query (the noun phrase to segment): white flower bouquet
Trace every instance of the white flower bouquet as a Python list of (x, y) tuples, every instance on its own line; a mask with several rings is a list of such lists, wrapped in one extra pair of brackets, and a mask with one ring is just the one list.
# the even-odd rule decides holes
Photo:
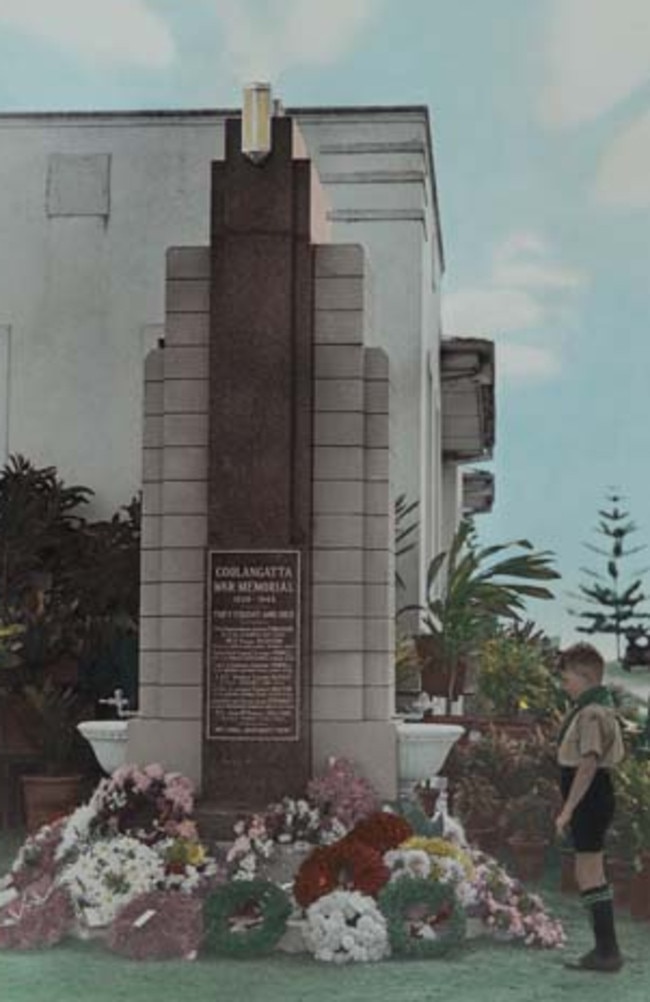
[(128, 836), (117, 836), (109, 839), (92, 842), (80, 853), (77, 859), (62, 870), (59, 881), (70, 893), (82, 934), (89, 929), (108, 926), (115, 918), (120, 909), (136, 897), (154, 890), (164, 879), (165, 873), (164, 863), (159, 854), (144, 844)]
[(310, 952), (319, 960), (341, 964), (352, 961), (362, 962), (377, 961), (389, 955), (390, 949), (385, 918), (372, 898), (357, 891), (335, 891), (320, 898), (307, 909), (304, 939)]

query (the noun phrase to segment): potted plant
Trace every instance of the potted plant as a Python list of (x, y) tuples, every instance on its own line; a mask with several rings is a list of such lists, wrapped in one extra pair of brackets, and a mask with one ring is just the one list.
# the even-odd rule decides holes
[(72, 688), (58, 685), (48, 676), (39, 684), (28, 684), (23, 687), (23, 695), (27, 704), (33, 712), (32, 721), (34, 725), (31, 735), (40, 756), (36, 773), (23, 775), (21, 779), (22, 784), (27, 830), (32, 832), (60, 815), (67, 813), (79, 803), (82, 778), (75, 753), (79, 744), (76, 726), (83, 716), (81, 699)]
[(395, 660), (395, 684), (396, 706), (398, 712), (408, 712), (422, 690), (421, 677), (421, 668), (414, 642), (412, 637), (402, 635), (398, 635), (396, 643)]
[(463, 824), (469, 842), (475, 844), (484, 852), (495, 856), (501, 847), (503, 834), (501, 824), (503, 802), (496, 788), (489, 780), (476, 774), (464, 776), (457, 784), (454, 793), (454, 809)]
[(631, 916), (639, 919), (650, 918), (650, 761), (630, 755), (615, 773), (616, 794), (618, 805), (618, 811), (615, 824), (623, 828), (626, 837), (627, 853), (631, 859), (631, 872), (628, 897)]
[(524, 724), (524, 729), (534, 725), (535, 720), (556, 716), (559, 711), (560, 702), (557, 680), (540, 646), (532, 640), (516, 632), (501, 630), (481, 646), (478, 659), (477, 694), (488, 714), (515, 730), (518, 723)]
[(523, 796), (510, 800), (506, 805), (506, 821), (509, 832), (507, 842), (513, 857), (518, 876), (523, 880), (540, 880), (543, 874), (547, 848), (554, 836), (554, 819), (560, 808), (558, 788), (546, 780), (541, 780)]
[[(448, 713), (453, 701), (463, 693), (468, 667), (480, 644), (488, 636), (493, 635), (500, 619), (518, 620), (526, 597), (550, 599), (554, 596), (548, 588), (530, 582), (556, 580), (560, 575), (550, 567), (551, 554), (546, 551), (535, 553), (527, 539), (480, 548), (476, 545), (472, 521), (462, 520), (449, 551), (440, 552), (432, 561), (427, 572), (425, 613), (422, 621), (427, 633), (416, 638), (416, 645), (422, 664), (422, 682), (424, 691), (431, 695), (442, 695), (446, 699)], [(498, 555), (512, 548), (526, 552), (495, 560)]]

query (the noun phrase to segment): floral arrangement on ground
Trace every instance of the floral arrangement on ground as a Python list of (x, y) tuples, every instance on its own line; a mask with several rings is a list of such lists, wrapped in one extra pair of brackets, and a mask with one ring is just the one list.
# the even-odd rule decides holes
[(562, 947), (566, 941), (561, 923), (548, 913), (540, 897), (530, 893), (495, 860), (468, 846), (460, 825), (452, 819), (436, 826), (410, 803), (385, 805), (345, 759), (331, 759), (324, 775), (311, 782), (303, 798), (288, 798), (236, 823), (233, 844), (222, 861), (201, 842), (193, 816), (193, 790), (190, 781), (157, 765), (124, 767), (100, 783), (88, 803), (27, 838), (0, 886), (0, 950), (51, 947), (69, 936), (101, 939), (109, 950), (132, 959), (194, 958), (199, 954), (250, 957), (276, 949), (310, 952), (317, 960), (335, 963), (376, 961), (389, 956), (440, 957), (460, 947), (470, 918), (487, 935), (540, 947)]

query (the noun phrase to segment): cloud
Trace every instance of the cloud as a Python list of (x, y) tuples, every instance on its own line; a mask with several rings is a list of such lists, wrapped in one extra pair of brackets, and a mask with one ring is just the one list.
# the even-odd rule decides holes
[(90, 59), (157, 69), (167, 65), (174, 59), (175, 47), (171, 32), (160, 16), (152, 11), (144, 0), (0, 0), (0, 23)]
[(527, 231), (513, 231), (493, 249), (488, 278), (483, 284), (458, 290), (443, 297), (443, 329), (446, 335), (467, 336), (489, 336), (498, 341), (497, 365), (500, 377), (515, 381), (547, 379), (558, 374), (561, 368), (561, 356), (556, 346), (512, 342), (512, 336), (540, 338), (547, 329), (555, 332), (564, 327), (571, 316), (572, 299), (587, 280), (585, 274), (554, 262), (551, 249), (538, 233)]
[(380, 0), (329, 0), (325, 3), (320, 0), (271, 0), (264, 5), (254, 0), (214, 0), (215, 11), (223, 29), (226, 54), (240, 83), (258, 79), (275, 80), (285, 71), (299, 65), (329, 65), (343, 57), (356, 42), (361, 30), (374, 14)]
[(593, 189), (593, 195), (598, 202), (613, 207), (633, 210), (650, 208), (650, 110), (615, 138), (601, 159)]
[(544, 318), (543, 308), (527, 291), (514, 289), (485, 287), (466, 289), (451, 293), (443, 298), (443, 325), (445, 332), (461, 336), (482, 335), (498, 336), (504, 333), (512, 333), (539, 327)]
[(547, 379), (558, 375), (561, 370), (561, 357), (555, 350), (545, 347), (507, 343), (497, 344), (496, 353), (496, 361), (497, 371), (500, 377), (513, 382), (518, 382)]
[(493, 268), (493, 282), (501, 286), (518, 288), (558, 290), (579, 288), (585, 280), (583, 274), (575, 270), (558, 266), (548, 260), (549, 248), (537, 234), (514, 232), (495, 250)]
[(630, 96), (650, 80), (650, 14), (647, 0), (552, 0), (550, 23), (545, 47), (546, 81), (541, 95), (540, 110), (544, 123), (553, 127), (571, 127), (594, 120)]
[(491, 258), (491, 268), (488, 280), (484, 285), (460, 290), (445, 297), (443, 301), (443, 317), (445, 330), (461, 333), (479, 331), (492, 336), (524, 332), (541, 328), (559, 308), (562, 293), (576, 291), (587, 281), (581, 272), (559, 265), (553, 261), (549, 246), (538, 234), (528, 231), (514, 231), (494, 248)]

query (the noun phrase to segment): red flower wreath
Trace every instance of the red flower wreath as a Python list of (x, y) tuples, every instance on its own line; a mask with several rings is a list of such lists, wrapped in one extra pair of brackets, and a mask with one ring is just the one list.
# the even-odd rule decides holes
[(329, 846), (318, 848), (304, 861), (299, 870), (293, 888), (294, 897), (300, 906), (305, 908), (321, 897), (337, 889), (356, 890), (374, 897), (387, 882), (389, 877), (389, 871), (383, 861), (381, 853), (370, 846), (346, 837)]
[(413, 830), (410, 824), (401, 816), (388, 811), (377, 811), (357, 823), (345, 838), (368, 845), (382, 854), (397, 847), (413, 835)]

